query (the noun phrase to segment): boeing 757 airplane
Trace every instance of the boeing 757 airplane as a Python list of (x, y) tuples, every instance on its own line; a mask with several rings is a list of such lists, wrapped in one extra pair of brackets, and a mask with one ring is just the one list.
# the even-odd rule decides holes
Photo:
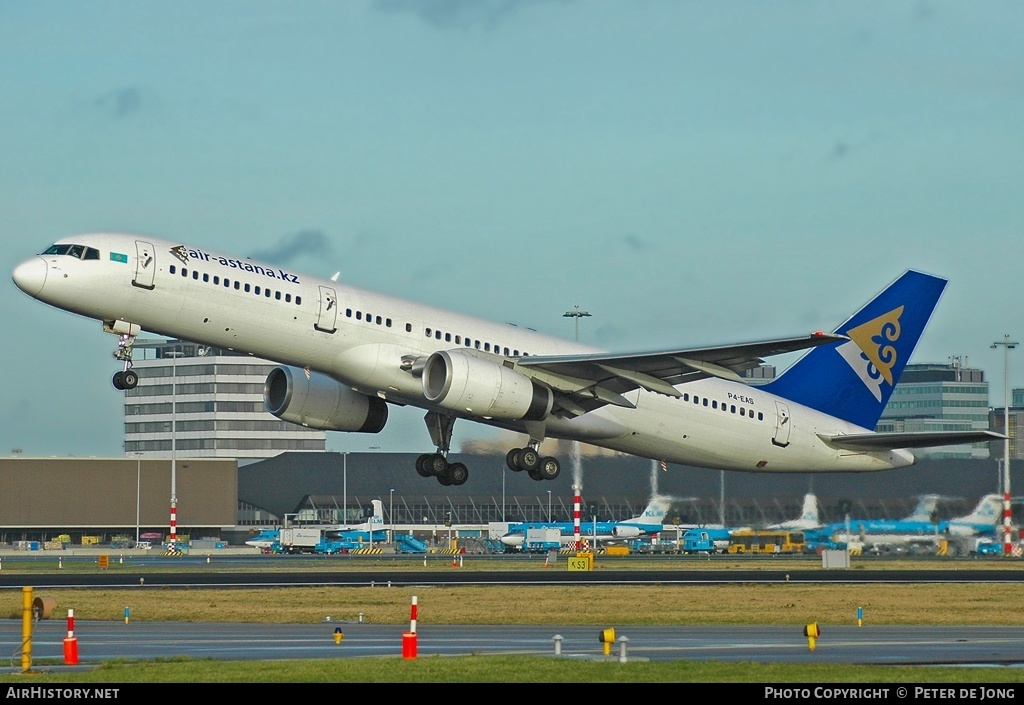
[[(506, 465), (537, 480), (556, 478), (561, 466), (555, 457), (540, 457), (539, 446), (545, 438), (570, 439), (665, 462), (730, 470), (776, 472), (878, 471), (908, 466), (916, 461), (908, 448), (989, 441), (1005, 437), (988, 431), (905, 433), (875, 433), (874, 428), (946, 284), (944, 279), (915, 271), (907, 271), (833, 332), (718, 346), (640, 352), (607, 352), (510, 325), (492, 322), (183, 243), (127, 234), (86, 234), (63, 239), (18, 266), (12, 276), (20, 290), (49, 305), (101, 321), (103, 330), (119, 338), (115, 356), (124, 366), (113, 375), (114, 388), (127, 391), (139, 383), (132, 362), (133, 343), (141, 331), (230, 349), (279, 363), (265, 381), (265, 406), (277, 418), (321, 430), (376, 433), (386, 426), (389, 404), (421, 407), (435, 452), (418, 456), (415, 470), (448, 486), (467, 482), (467, 466), (449, 459), (454, 423), (461, 418), (526, 434), (525, 446), (508, 451)], [(759, 386), (740, 375), (765, 363), (763, 358), (801, 350), (808, 351), (778, 378)]]

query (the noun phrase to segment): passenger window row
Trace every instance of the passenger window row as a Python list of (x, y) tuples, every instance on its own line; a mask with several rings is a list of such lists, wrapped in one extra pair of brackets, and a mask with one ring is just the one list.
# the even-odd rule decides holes
[[(367, 312), (357, 311), (354, 312), (350, 307), (346, 311), (346, 317), (352, 318), (354, 316), (356, 320), (364, 320), (368, 323), (374, 323), (378, 325), (384, 324), (388, 328), (392, 327), (392, 319), (388, 318), (383, 318), (379, 315), (375, 316)], [(412, 326), (407, 326), (408, 331)]]
[[(428, 327), (424, 329), (426, 338), (432, 337), (437, 340), (441, 340), (458, 345), (462, 345), (487, 352), (507, 356), (519, 357), (521, 353), (517, 350), (511, 350), (507, 347), (503, 347), (496, 343), (492, 345), (490, 342), (483, 342), (478, 339), (473, 339), (468, 337), (464, 338), (460, 335), (456, 335)], [(411, 325), (407, 324), (406, 330), (411, 332)], [(522, 356), (528, 356), (528, 352), (523, 352)]]
[[(730, 413), (750, 418), (755, 418), (755, 410), (747, 407), (741, 406), (738, 407), (734, 404), (720, 403), (716, 400), (712, 400), (706, 397), (700, 397), (697, 395), (693, 395), (692, 400), (694, 404), (721, 410)], [(691, 395), (688, 393), (684, 393), (682, 399), (685, 402), (691, 401)], [(764, 417), (763, 412), (756, 412), (756, 420), (763, 421)]]
[[(243, 282), (205, 273), (200, 274), (198, 270), (192, 269), (191, 276), (193, 280), (211, 283), (217, 286), (222, 285), (227, 288), (268, 298), (289, 303), (293, 302), (297, 305), (301, 305), (301, 295), (293, 295), (289, 292), (283, 292), (258, 285), (252, 285), (247, 282)], [(190, 269), (181, 266), (179, 274), (187, 279), (190, 275)], [(176, 274), (179, 269), (176, 265), (170, 265), (169, 270), (170, 274)]]

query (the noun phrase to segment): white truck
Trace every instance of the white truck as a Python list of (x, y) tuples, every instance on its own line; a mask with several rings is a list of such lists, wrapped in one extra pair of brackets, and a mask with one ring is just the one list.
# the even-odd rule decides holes
[(281, 528), (279, 538), (280, 550), (285, 553), (315, 553), (315, 548), (322, 538), (322, 530), (309, 528), (291, 527), (291, 528)]

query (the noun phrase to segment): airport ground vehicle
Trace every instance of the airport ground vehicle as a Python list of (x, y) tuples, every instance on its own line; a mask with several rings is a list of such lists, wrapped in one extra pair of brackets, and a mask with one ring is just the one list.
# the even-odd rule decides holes
[(426, 553), (427, 549), (426, 543), (416, 538), (409, 534), (396, 534), (394, 537), (396, 551), (400, 553)]
[(800, 553), (804, 551), (805, 545), (805, 537), (803, 532), (771, 530), (739, 530), (731, 534), (728, 552), (733, 554), (754, 553)]
[(728, 529), (693, 528), (684, 533), (681, 540), (681, 551), (688, 554), (697, 553), (725, 553), (730, 547), (730, 533)]
[(529, 552), (544, 552), (553, 549), (560, 549), (562, 541), (561, 542), (562, 535), (560, 530), (556, 528), (549, 528), (529, 527), (526, 531), (522, 545), (522, 550)]
[(286, 553), (314, 553), (316, 546), (322, 541), (322, 530), (307, 528), (282, 528), (280, 532), (278, 543), (279, 551)]
[(978, 540), (975, 545), (973, 552), (977, 555), (1001, 555), (1004, 551), (1004, 546), (995, 540), (987, 539), (985, 540)]

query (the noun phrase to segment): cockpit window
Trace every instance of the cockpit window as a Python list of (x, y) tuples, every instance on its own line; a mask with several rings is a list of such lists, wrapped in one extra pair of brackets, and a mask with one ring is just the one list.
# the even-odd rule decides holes
[(54, 244), (45, 250), (42, 255), (66, 255), (85, 260), (100, 260), (99, 252), (97, 249), (80, 245)]

